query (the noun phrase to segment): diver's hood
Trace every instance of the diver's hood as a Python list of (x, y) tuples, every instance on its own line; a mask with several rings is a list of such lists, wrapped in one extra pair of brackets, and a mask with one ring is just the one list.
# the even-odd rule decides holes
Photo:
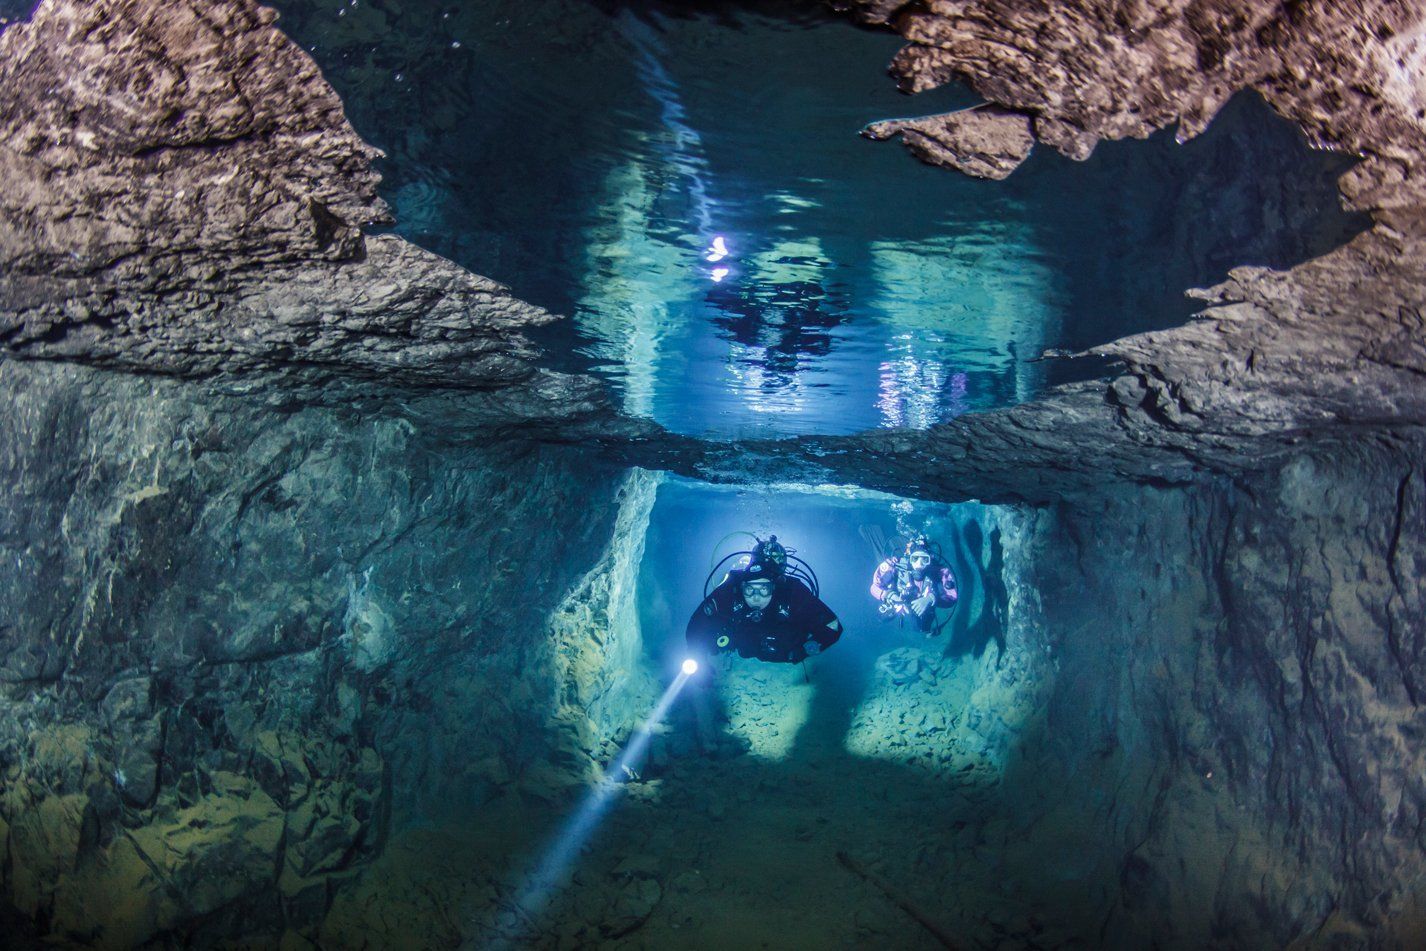
[(742, 580), (774, 580), (781, 576), (782, 572), (774, 565), (757, 562), (753, 562), (742, 570)]

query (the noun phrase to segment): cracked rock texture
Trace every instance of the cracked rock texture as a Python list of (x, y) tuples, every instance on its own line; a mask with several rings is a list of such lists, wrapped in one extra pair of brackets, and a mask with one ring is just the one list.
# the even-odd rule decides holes
[[(1046, 499), (1066, 480), (1089, 488), (1104, 473), (1152, 483), (1189, 481), (1206, 470), (1242, 473), (1284, 456), (1305, 441), (1344, 438), (1381, 427), (1418, 429), (1423, 421), (1423, 353), (1420, 342), (1426, 231), (1420, 211), (1426, 188), (1426, 128), (1421, 113), (1426, 64), (1419, 52), (1426, 10), (1420, 3), (1311, 4), (1223, 4), (1177, 0), (1124, 4), (1091, 0), (1045, 5), (950, 1), (926, 4), (842, 3), (868, 22), (891, 25), (911, 40), (891, 69), (912, 92), (960, 79), (984, 96), (999, 114), (1014, 113), (1030, 122), (1036, 138), (1075, 158), (1085, 158), (1097, 140), (1142, 136), (1177, 123), (1180, 139), (1199, 133), (1234, 92), (1251, 88), (1319, 145), (1363, 156), (1339, 182), (1349, 207), (1371, 213), (1375, 225), (1346, 246), (1285, 271), (1240, 267), (1221, 285), (1197, 293), (1209, 306), (1187, 327), (1129, 337), (1090, 352), (1123, 361), (1124, 373), (1110, 384), (1066, 387), (1036, 403), (952, 422), (921, 436), (895, 434), (817, 443), (810, 455), (820, 459), (861, 446), (902, 459), (936, 460), (931, 478), (944, 493)], [(881, 125), (884, 129), (905, 128), (918, 155), (965, 170), (1007, 171), (1003, 163), (985, 163), (983, 132), (956, 115)]]
[[(515, 443), (458, 451), (420, 436), (408, 422), (314, 408), (279, 415), (263, 400), (73, 366), (5, 361), (0, 366), (6, 421), (0, 428), (0, 466), (8, 489), (0, 516), (0, 889), (26, 930), (64, 944), (131, 948), (151, 941), (205, 944), (240, 937), (265, 941), (319, 926), (337, 886), (381, 851), (390, 825), (413, 821), (444, 796), (445, 808), (522, 788), (547, 797), (587, 773), (589, 757), (561, 766), (551, 753), (565, 741), (544, 715), (564, 680), (545, 635), (545, 621), (581, 572), (595, 564), (614, 523), (624, 478), (555, 449)], [(567, 629), (580, 644), (609, 612), (607, 596)]]
[(1422, 717), (1417, 700), (1422, 664), (1426, 491), (1413, 458), (1381, 445), (1365, 444), (1329, 457), (1305, 454), (1246, 492), (1142, 489), (1108, 491), (1089, 504), (1044, 508), (1029, 517), (1027, 544), (1011, 553), (1017, 585), (1012, 641), (1043, 701), (1018, 744), (1004, 791), (1012, 825), (1005, 860), (1022, 875), (1045, 865), (1059, 870), (1067, 884), (1042, 894), (1065, 905), (1054, 914), (1106, 946), (1221, 947), (1416, 947), (1426, 931), (1421, 889)]
[(853, 10), (864, 22), (891, 25), (910, 41), (890, 67), (905, 91), (918, 92), (957, 80), (965, 82), (988, 100), (1032, 118), (1038, 139), (1074, 158), (1085, 158), (1099, 139), (1140, 138), (1177, 123), (1180, 140), (1200, 133), (1232, 95), (1244, 88), (1256, 89), (1281, 113), (1302, 123), (1321, 143), (1369, 155), (1412, 175), (1399, 144), (1420, 143), (1420, 4), (1377, 1), (1352, 4), (1219, 3), (1212, 0), (1145, 0), (1129, 3), (1094, 0), (1031, 6), (1004, 0), (938, 0), (924, 5), (844, 0), (837, 5)]
[(927, 161), (947, 166), (976, 177), (998, 180), (1008, 177), (1028, 156), (1034, 144), (1030, 121), (1020, 113), (973, 108), (959, 112), (910, 120), (889, 120), (873, 123), (862, 130), (864, 136), (880, 141), (899, 134), (914, 154)]
[(157, 4), (136, 0), (72, 3), (57, 0), (0, 33), (0, 172), (7, 184), (0, 199), (0, 342), (10, 355), (188, 376), (276, 371), (317, 385), (334, 377), (402, 388), (490, 389), (515, 386), (501, 408), (517, 415), (568, 415), (561, 403), (583, 408), (603, 398), (579, 381), (535, 369), (536, 349), (522, 331), (556, 318), (511, 296), (506, 288), (392, 236), (364, 237), (361, 229), (388, 221), (371, 162), (378, 155), (347, 124), (340, 102), (310, 59), (273, 26), (275, 12), (251, 2)]

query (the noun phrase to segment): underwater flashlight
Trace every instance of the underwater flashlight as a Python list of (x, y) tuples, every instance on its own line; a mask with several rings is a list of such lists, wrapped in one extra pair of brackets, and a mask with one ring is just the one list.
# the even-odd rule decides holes
[(682, 662), (681, 669), (684, 674), (690, 676), (696, 673), (699, 667), (698, 662), (692, 658), (687, 658)]

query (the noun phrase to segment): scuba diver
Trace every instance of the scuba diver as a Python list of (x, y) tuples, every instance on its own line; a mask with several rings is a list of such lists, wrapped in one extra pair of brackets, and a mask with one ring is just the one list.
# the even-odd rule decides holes
[(915, 536), (907, 543), (904, 556), (886, 558), (875, 570), (870, 588), (871, 595), (880, 602), (878, 610), (884, 618), (914, 619), (918, 629), (929, 637), (938, 635), (946, 622), (936, 623), (937, 608), (953, 608), (958, 598), (957, 584), (953, 572), (939, 551), (939, 546), (922, 536)]
[[(752, 551), (734, 554), (750, 556), (746, 565), (732, 569), (715, 589), (705, 597), (688, 622), (686, 636), (690, 652), (698, 659), (710, 658), (715, 654), (735, 651), (742, 657), (777, 663), (797, 663), (835, 644), (844, 630), (838, 618), (817, 596), (815, 575), (796, 557), (789, 568), (789, 553), (773, 535), (766, 541), (758, 540)], [(710, 582), (722, 562), (709, 575)]]

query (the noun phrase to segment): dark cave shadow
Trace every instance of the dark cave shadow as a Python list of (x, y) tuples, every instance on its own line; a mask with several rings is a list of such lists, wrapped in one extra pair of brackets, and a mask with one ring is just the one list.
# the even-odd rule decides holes
[(844, 749), (845, 740), (851, 731), (853, 715), (865, 696), (875, 662), (875, 657), (867, 658), (863, 650), (836, 657), (828, 656), (820, 663), (811, 666), (808, 676), (813, 688), (808, 714), (793, 740), (791, 756), (807, 755), (814, 756)]
[(985, 551), (987, 539), (979, 522), (971, 518), (957, 532), (952, 566), (957, 576), (960, 598), (947, 627), (948, 635), (943, 657), (956, 657), (970, 655), (979, 658), (991, 643), (995, 644), (1000, 658), (1006, 651), (1006, 619), (1008, 615), (1008, 591), (1004, 582), (1004, 552), (1001, 531), (998, 527), (989, 532), (989, 557), (983, 564), (978, 553)]
[[(965, 947), (1021, 946), (1093, 947), (1095, 929), (1115, 900), (1113, 891), (1100, 891), (1102, 906), (1087, 909), (1080, 898), (1089, 888), (1065, 889), (1056, 856), (1027, 847), (984, 861), (983, 850), (991, 847), (977, 827), (1013, 817), (1002, 805), (996, 784), (821, 748), (816, 758), (806, 758), (800, 735), (790, 755), (777, 761), (747, 755), (721, 761), (693, 758), (674, 762), (662, 776), (656, 798), (624, 800), (586, 851), (570, 885), (551, 907), (551, 924), (576, 920), (581, 888), (601, 888), (603, 868), (613, 868), (628, 855), (652, 854), (666, 864), (665, 881), (690, 872), (712, 878), (717, 908), (735, 902), (738, 914), (765, 921), (771, 931), (802, 911), (798, 902), (831, 893), (842, 908), (867, 910), (901, 926), (899, 931), (881, 936), (882, 947), (939, 947), (916, 919), (897, 910), (875, 886), (841, 865), (837, 856), (843, 852), (890, 884), (944, 929), (963, 937)], [(1104, 889), (1115, 883), (1120, 848), (1106, 837), (1102, 854), (1094, 855), (1094, 880)], [(1007, 936), (1003, 922), (1012, 919), (1035, 931)], [(795, 873), (783, 868), (788, 850), (801, 862)], [(810, 942), (821, 938), (814, 923), (805, 934)], [(767, 857), (766, 862), (744, 860), (750, 852)]]
[[(1234, 267), (1257, 266), (1283, 270), (1333, 251), (1372, 226), (1369, 214), (1344, 208), (1337, 180), (1361, 160), (1356, 156), (1316, 148), (1294, 123), (1278, 114), (1256, 91), (1242, 89), (1230, 98), (1202, 133), (1180, 145), (1175, 127), (1160, 129), (1144, 140), (1101, 141), (1087, 161), (1077, 162), (1048, 149), (1037, 149), (1005, 184), (1005, 190), (1035, 209), (1036, 243), (1060, 260), (1067, 317), (1052, 347), (1063, 352), (1080, 352), (1133, 334), (1182, 326), (1204, 307), (1186, 291), (1219, 284)], [(1045, 366), (1051, 383), (1093, 378), (1095, 365), (1077, 360), (1051, 360)]]

